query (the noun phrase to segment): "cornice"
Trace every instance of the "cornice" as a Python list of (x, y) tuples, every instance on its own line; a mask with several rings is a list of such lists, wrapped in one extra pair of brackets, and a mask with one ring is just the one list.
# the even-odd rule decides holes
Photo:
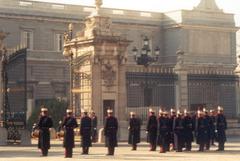
[(240, 28), (240, 27), (226, 27), (222, 26), (222, 27), (213, 26), (197, 25), (180, 24), (174, 24), (172, 25), (168, 25), (163, 27), (164, 29), (168, 29), (179, 28), (191, 30), (191, 29), (196, 30), (203, 30), (214, 31), (229, 32), (237, 32)]
[(0, 18), (13, 19), (29, 20), (40, 21), (58, 22), (65, 23), (80, 23), (82, 22), (83, 24), (83, 20), (81, 19), (65, 18), (61, 18), (44, 16), (32, 15), (17, 14), (11, 13), (13, 14), (7, 13), (0, 13)]

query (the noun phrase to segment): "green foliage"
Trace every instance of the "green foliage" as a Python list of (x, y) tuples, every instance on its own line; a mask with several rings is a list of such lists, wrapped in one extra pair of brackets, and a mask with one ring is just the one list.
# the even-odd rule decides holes
[(68, 105), (67, 102), (63, 101), (61, 101), (54, 99), (50, 99), (46, 100), (37, 100), (36, 103), (35, 107), (32, 112), (32, 114), (29, 118), (27, 122), (27, 125), (28, 129), (31, 129), (33, 124), (38, 122), (40, 111), (41, 107), (44, 106), (47, 108), (48, 108), (49, 114), (53, 121), (54, 128), (57, 128), (59, 120), (63, 120), (64, 115)]

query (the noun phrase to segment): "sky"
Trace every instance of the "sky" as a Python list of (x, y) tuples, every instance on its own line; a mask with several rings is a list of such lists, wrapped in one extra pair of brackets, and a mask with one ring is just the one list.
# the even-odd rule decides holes
[[(197, 5), (200, 1), (201, 0), (102, 0), (103, 2), (103, 6), (101, 7), (112, 8), (127, 9), (136, 10), (149, 11), (162, 12), (181, 9), (193, 9), (193, 7)], [(228, 13), (233, 13), (236, 15), (235, 18), (237, 26), (240, 26), (240, 0), (215, 0), (219, 8)], [(93, 6), (95, 2), (95, 0), (32, 0), (35, 1), (39, 1), (50, 2), (68, 4), (73, 4), (84, 5)]]

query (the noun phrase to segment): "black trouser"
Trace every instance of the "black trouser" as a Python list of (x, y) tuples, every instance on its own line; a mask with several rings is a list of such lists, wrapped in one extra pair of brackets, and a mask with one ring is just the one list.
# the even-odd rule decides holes
[(151, 149), (149, 150), (154, 151), (156, 150), (156, 143), (150, 143)]
[(82, 147), (82, 154), (88, 154), (89, 152), (89, 147)]
[(137, 148), (137, 144), (135, 143), (136, 144), (132, 144), (132, 150), (136, 150)]
[(186, 149), (186, 151), (191, 151), (192, 147), (192, 142), (190, 141), (186, 141), (185, 145)]
[(223, 151), (224, 150), (224, 146), (225, 142), (219, 142), (218, 146), (218, 150), (222, 150)]
[(199, 146), (199, 151), (204, 151), (204, 146), (205, 144), (204, 143), (200, 143)]
[(181, 141), (178, 141), (177, 146), (177, 152), (182, 152), (183, 145)]
[(68, 158), (72, 158), (72, 151), (73, 153), (72, 148), (65, 148), (65, 157)]
[(43, 156), (47, 156), (48, 154), (48, 148), (43, 148), (41, 149), (42, 155)]
[(108, 155), (114, 155), (115, 147), (109, 146), (108, 149)]
[(208, 140), (206, 144), (206, 150), (209, 150), (210, 148), (210, 140)]
[(215, 137), (211, 138), (211, 145), (214, 145), (214, 138)]

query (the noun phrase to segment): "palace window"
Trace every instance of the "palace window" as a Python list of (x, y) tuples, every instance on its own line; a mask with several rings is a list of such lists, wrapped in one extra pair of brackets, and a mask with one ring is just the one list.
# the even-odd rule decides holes
[(33, 48), (33, 31), (29, 31), (25, 30), (27, 31), (22, 31), (21, 36), (21, 44), (27, 47), (27, 49), (28, 49), (32, 50)]
[(58, 51), (62, 51), (63, 49), (63, 34), (56, 34), (55, 37), (55, 50)]

